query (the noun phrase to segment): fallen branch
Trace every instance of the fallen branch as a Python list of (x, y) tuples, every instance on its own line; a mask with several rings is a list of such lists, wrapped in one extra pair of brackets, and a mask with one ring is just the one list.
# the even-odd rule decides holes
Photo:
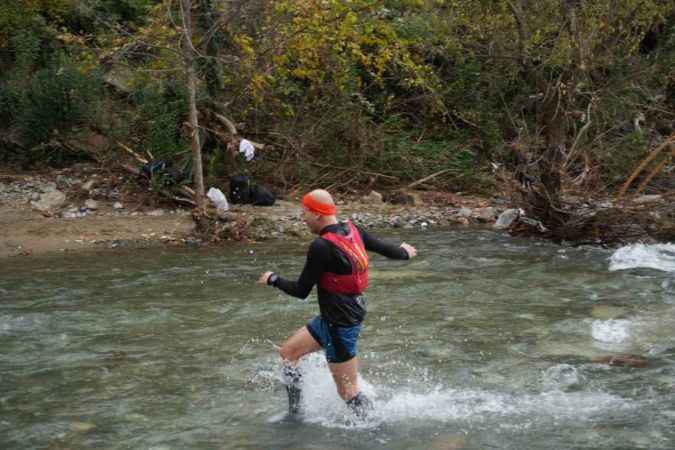
[[(226, 136), (223, 132), (207, 127), (203, 125), (200, 125), (200, 128), (210, 132), (216, 135), (223, 143), (227, 145), (232, 139), (236, 135), (236, 131), (234, 128), (230, 128), (226, 125), (231, 136)], [(245, 139), (249, 142), (258, 150), (264, 149), (266, 145), (259, 143), (253, 141), (249, 139)], [(222, 116), (216, 113), (214, 114), (234, 127), (229, 120)], [(233, 129), (235, 133), (231, 133)]]
[(675, 133), (667, 139), (658, 146), (646, 157), (643, 160), (640, 164), (626, 181), (621, 188), (617, 196), (617, 200), (621, 199), (625, 194), (628, 189), (632, 183), (652, 160), (656, 158), (664, 148), (668, 147), (674, 143), (675, 143)]
[(189, 204), (193, 206), (197, 206), (197, 203), (189, 199), (177, 196), (172, 196), (173, 199), (177, 201)]
[(637, 189), (635, 193), (636, 196), (640, 194), (644, 190), (648, 184), (656, 175), (662, 171), (668, 161), (668, 158), (664, 158), (648, 175), (640, 184)]
[(369, 171), (365, 171), (352, 168), (341, 167), (328, 165), (317, 163), (310, 163), (310, 164), (318, 167), (335, 169), (356, 172), (364, 174), (376, 176), (389, 179), (396, 180), (398, 181), (400, 179), (398, 177)]
[(182, 185), (181, 188), (183, 191), (189, 195), (194, 196), (192, 197), (196, 196), (196, 191), (195, 191), (191, 188), (185, 185)]
[(408, 189), (418, 185), (430, 180), (444, 173), (454, 170), (450, 168), (447, 168), (440, 171), (434, 173), (423, 178), (413, 182), (408, 185)]
[(146, 165), (149, 161), (140, 155), (124, 144), (120, 142), (118, 142), (118, 146), (119, 146), (126, 151), (136, 158), (136, 160)]

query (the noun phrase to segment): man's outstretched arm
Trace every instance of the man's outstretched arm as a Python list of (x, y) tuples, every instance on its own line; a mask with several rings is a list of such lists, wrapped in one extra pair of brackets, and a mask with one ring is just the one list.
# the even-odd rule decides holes
[(394, 244), (381, 240), (372, 235), (362, 228), (358, 227), (362, 237), (366, 250), (370, 250), (392, 259), (410, 259), (416, 256), (417, 252), (414, 247), (404, 242), (398, 246)]
[(257, 282), (270, 285), (278, 288), (291, 296), (303, 299), (307, 297), (313, 288), (318, 282), (326, 264), (330, 257), (329, 249), (321, 240), (317, 239), (312, 242), (309, 248), (305, 265), (301, 274), (297, 281), (293, 281), (285, 279), (272, 272), (264, 272)]

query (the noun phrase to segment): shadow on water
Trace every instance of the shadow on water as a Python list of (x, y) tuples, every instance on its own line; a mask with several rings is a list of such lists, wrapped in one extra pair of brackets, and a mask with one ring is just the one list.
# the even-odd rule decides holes
[[(673, 246), (635, 246), (613, 251), (591, 248), (565, 248), (543, 242), (518, 240), (486, 231), (430, 231), (422, 235), (389, 236), (411, 242), (421, 251), (418, 259), (406, 263), (373, 256), (368, 315), (360, 343), (363, 388), (374, 399), (376, 408), (366, 422), (355, 422), (338, 396), (322, 355), (312, 355), (303, 362), (303, 420), (282, 420), (287, 405), (273, 346), (317, 313), (314, 294), (302, 302), (254, 283), (260, 272), (268, 269), (295, 276), (302, 268), (306, 245), (298, 242), (236, 246), (227, 249), (154, 251), (18, 259), (0, 269), (0, 448), (24, 449), (125, 448), (160, 449), (424, 449), (675, 448), (675, 275)], [(611, 366), (605, 362), (614, 354), (636, 354), (647, 367)]]

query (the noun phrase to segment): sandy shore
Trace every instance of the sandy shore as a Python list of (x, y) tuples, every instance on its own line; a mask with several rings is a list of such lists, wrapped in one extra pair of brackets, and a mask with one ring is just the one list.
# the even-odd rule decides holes
[[(28, 256), (59, 252), (72, 252), (81, 250), (160, 246), (208, 245), (194, 236), (194, 223), (190, 210), (153, 207), (150, 198), (146, 203), (137, 195), (131, 200), (122, 193), (119, 198), (98, 200), (94, 210), (82, 207), (89, 195), (83, 194), (80, 184), (84, 181), (76, 179), (70, 183), (55, 179), (64, 175), (48, 174), (0, 177), (0, 258)], [(368, 228), (395, 228), (424, 230), (438, 227), (461, 226), (481, 223), (489, 225), (503, 208), (485, 199), (447, 194), (436, 193), (427, 195), (428, 203), (418, 200), (418, 205), (393, 205), (356, 197), (340, 199), (338, 206), (341, 218), (348, 218)], [(297, 199), (279, 200), (273, 207), (261, 207), (233, 205), (229, 216), (246, 221), (249, 231), (246, 239), (255, 240), (310, 237), (300, 218), (300, 207)], [(55, 211), (46, 212), (38, 210), (31, 205), (46, 190), (57, 186), (66, 193), (66, 202)], [(104, 186), (108, 180), (100, 177), (96, 186)], [(98, 190), (115, 189), (110, 185)]]

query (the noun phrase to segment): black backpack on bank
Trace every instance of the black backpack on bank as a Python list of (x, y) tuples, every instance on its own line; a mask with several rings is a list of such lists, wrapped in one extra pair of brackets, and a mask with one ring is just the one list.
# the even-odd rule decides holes
[(247, 176), (239, 175), (230, 178), (230, 201), (235, 204), (245, 204), (249, 203), (251, 186), (250, 188), (250, 180)]
[(252, 204), (259, 206), (270, 206), (274, 205), (276, 199), (274, 194), (267, 188), (261, 185), (252, 185), (250, 193), (250, 199)]
[(253, 185), (249, 177), (242, 175), (238, 175), (230, 178), (230, 199), (233, 204), (251, 204), (259, 206), (270, 206), (274, 205), (276, 199), (274, 194), (267, 188), (261, 185)]

